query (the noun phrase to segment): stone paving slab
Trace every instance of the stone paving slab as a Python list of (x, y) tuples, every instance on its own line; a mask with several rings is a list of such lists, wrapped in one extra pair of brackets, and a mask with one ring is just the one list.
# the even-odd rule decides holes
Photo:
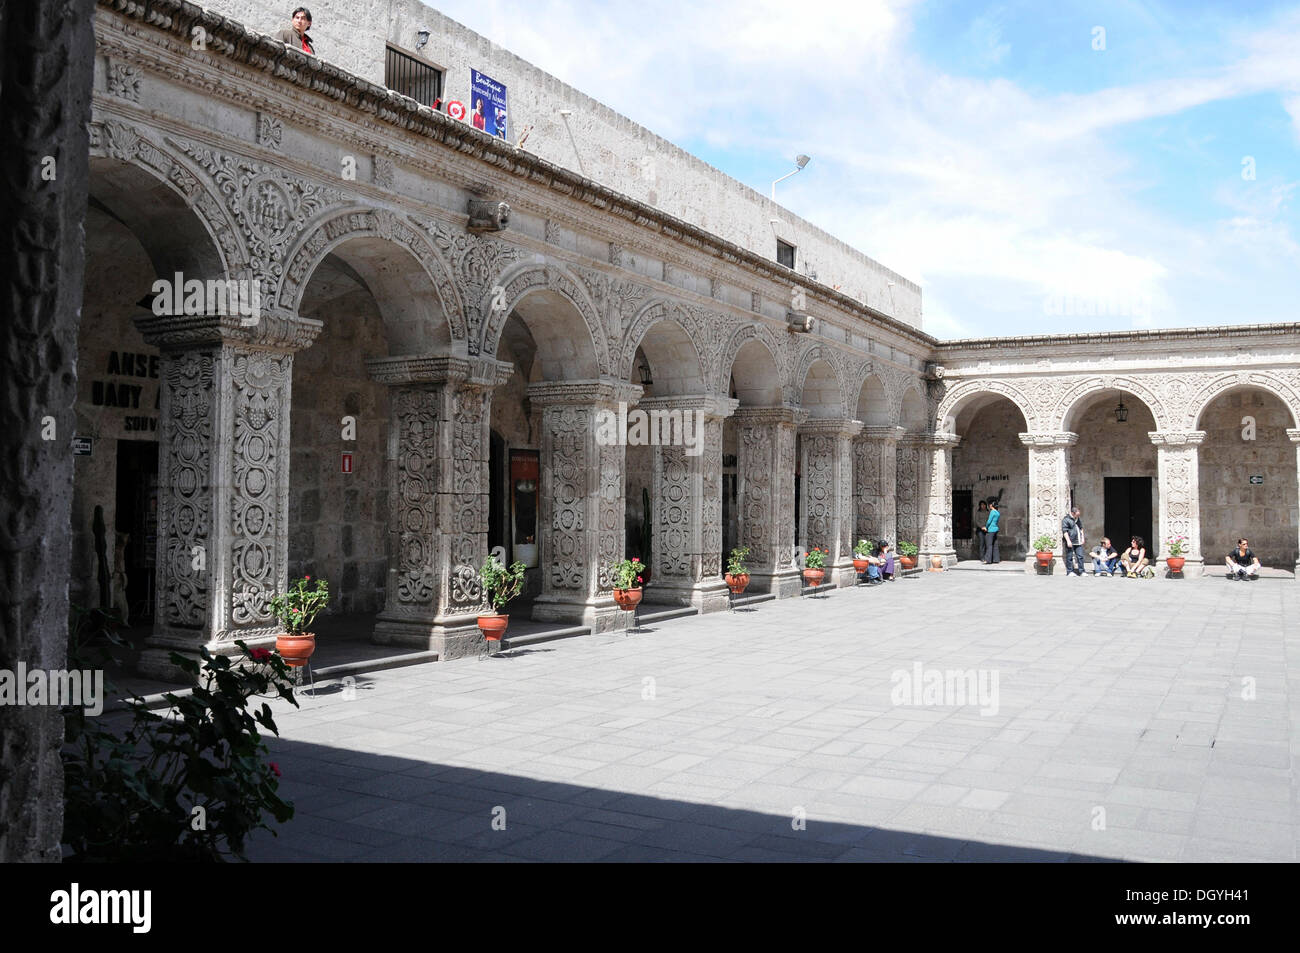
[(833, 591), (824, 598), (765, 603), (750, 613), (720, 613), (659, 623), (631, 635), (580, 637), (533, 650), (356, 675), (346, 691), (329, 684), (297, 709), (273, 703), (282, 736), (271, 743), (298, 815), (275, 838), (258, 833), (249, 851), (255, 860), (334, 861), (1042, 861), (1296, 861), (1300, 824), (1300, 704), (1300, 585), (1202, 585), (1167, 579), (1137, 582), (966, 572), (922, 575), (880, 587)]

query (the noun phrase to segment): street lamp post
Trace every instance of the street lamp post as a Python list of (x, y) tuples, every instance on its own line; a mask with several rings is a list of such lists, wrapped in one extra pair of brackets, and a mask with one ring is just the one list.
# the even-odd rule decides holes
[(797, 165), (796, 169), (773, 181), (771, 189), (771, 198), (775, 202), (775, 188), (777, 183), (796, 174), (804, 168), (810, 160), (809, 156), (801, 154), (796, 157), (795, 161)]

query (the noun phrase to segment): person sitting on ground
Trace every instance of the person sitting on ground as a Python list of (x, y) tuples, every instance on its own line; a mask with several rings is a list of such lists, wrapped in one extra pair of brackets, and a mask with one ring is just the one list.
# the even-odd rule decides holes
[(1099, 543), (1090, 554), (1093, 560), (1094, 568), (1094, 576), (1112, 576), (1116, 570), (1120, 556), (1114, 549), (1108, 537), (1103, 537)]
[(1120, 556), (1120, 566), (1125, 577), (1135, 577), (1145, 574), (1144, 570), (1149, 566), (1143, 538), (1138, 535), (1131, 538), (1129, 548)]
[(1228, 579), (1247, 580), (1255, 581), (1259, 578), (1260, 561), (1249, 547), (1248, 542), (1244, 537), (1237, 541), (1237, 547), (1229, 553), (1225, 560)]
[(865, 558), (868, 564), (866, 570), (859, 576), (860, 582), (863, 575), (867, 578), (865, 580), (867, 585), (875, 585), (883, 583), (882, 575), (882, 571), (885, 561), (875, 554), (868, 553)]
[(895, 561), (894, 556), (890, 549), (890, 544), (884, 540), (880, 540), (875, 555), (880, 561), (880, 574), (882, 581), (895, 581)]
[(276, 33), (276, 39), (294, 48), (311, 55), (315, 55), (314, 43), (307, 32), (311, 28), (312, 20), (310, 11), (304, 7), (296, 7), (291, 16), (291, 26)]

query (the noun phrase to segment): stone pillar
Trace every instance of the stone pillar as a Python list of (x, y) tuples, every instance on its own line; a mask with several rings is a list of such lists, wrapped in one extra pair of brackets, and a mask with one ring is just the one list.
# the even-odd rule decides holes
[(625, 554), (625, 448), (622, 442), (600, 442), (596, 435), (606, 414), (619, 415), (620, 404), (635, 401), (642, 389), (624, 381), (604, 380), (541, 382), (529, 385), (528, 392), (533, 408), (541, 407), (541, 510), (538, 524), (543, 591), (534, 604), (533, 619), (548, 621), (562, 621), (590, 626), (594, 633), (617, 628), (620, 612), (613, 600), (608, 567)]
[(146, 341), (162, 351), (156, 603), (154, 629), (137, 664), (142, 674), (171, 680), (182, 674), (168, 659), (172, 651), (197, 658), (202, 645), (214, 653), (235, 653), (234, 640), (270, 646), (279, 628), (268, 607), (269, 598), (287, 587), (289, 450), (292, 364), (294, 351), (309, 346), (321, 329), (321, 322), (282, 312), (263, 313), (255, 326), (242, 326), (238, 316), (147, 316), (135, 320)]
[(738, 429), (738, 473), (739, 545), (750, 547), (751, 586), (756, 590), (775, 593), (778, 598), (799, 595), (802, 586), (799, 568), (793, 558), (795, 534), (794, 515), (794, 490), (796, 427), (807, 418), (807, 412), (785, 407), (743, 408), (735, 413)]
[(883, 539), (895, 545), (897, 534), (897, 441), (906, 431), (900, 427), (864, 427), (854, 442), (856, 519), (854, 538), (875, 541)]
[[(1290, 440), (1296, 445), (1298, 482), (1300, 482), (1300, 429), (1294, 429), (1288, 428), (1286, 432)], [(1300, 582), (1300, 557), (1298, 557), (1294, 572), (1295, 579)]]
[(801, 474), (801, 535), (806, 547), (820, 546), (830, 550), (826, 565), (828, 581), (838, 586), (849, 586), (855, 582), (856, 574), (852, 567), (853, 535), (856, 521), (853, 486), (854, 463), (852, 442), (863, 426), (860, 421), (845, 419), (810, 419), (799, 428), (802, 449)]
[(474, 651), (482, 637), (474, 619), (485, 607), (476, 574), (487, 554), (488, 473), (490, 406), (493, 389), (510, 378), (511, 365), (487, 359), (415, 356), (377, 359), (366, 362), (372, 378), (390, 387), (390, 415), (388, 436), (389, 562), (385, 602), (372, 634), (372, 641), (436, 651), (440, 659), (458, 658)]
[(925, 434), (905, 433), (898, 438), (895, 454), (896, 487), (895, 500), (895, 516), (896, 538), (892, 541), (895, 553), (902, 542), (909, 542), (919, 546), (923, 523), (923, 509), (927, 496), (924, 491), (926, 458), (924, 450)]
[(1189, 577), (1202, 575), (1204, 565), (1200, 539), (1199, 486), (1199, 447), (1207, 434), (1203, 431), (1165, 432), (1149, 432), (1150, 441), (1157, 447), (1159, 493), (1158, 540), (1148, 542), (1148, 550), (1154, 541), (1162, 557), (1167, 556), (1168, 539), (1176, 534), (1186, 536), (1188, 549), (1183, 575)]
[(735, 411), (738, 400), (709, 395), (659, 397), (640, 401), (636, 408), (658, 421), (659, 437), (667, 439), (670, 420), (693, 421), (687, 429), (698, 441), (694, 447), (663, 443), (653, 449), (653, 484), (654, 530), (652, 536), (652, 579), (644, 596), (648, 601), (693, 606), (703, 613), (728, 606), (727, 588), (721, 576), (722, 431), (724, 419)]
[(1028, 448), (1029, 456), (1028, 467), (1030, 494), (1028, 537), (1029, 551), (1024, 559), (1026, 572), (1034, 573), (1038, 571), (1032, 543), (1039, 535), (1048, 534), (1055, 540), (1053, 551), (1059, 556), (1053, 563), (1053, 573), (1064, 573), (1064, 562), (1062, 557), (1061, 522), (1070, 505), (1068, 449), (1078, 442), (1078, 435), (1070, 432), (1019, 433), (1020, 441)]
[(954, 566), (957, 560), (952, 538), (951, 450), (960, 443), (960, 436), (950, 433), (933, 433), (926, 436), (923, 449), (927, 452), (924, 469), (925, 485), (925, 515), (921, 533), (919, 563), (924, 568), (929, 568), (930, 556), (941, 556), (945, 566)]
[[(83, 299), (84, 225), (88, 187), (88, 126), (95, 55), (93, 31), (95, 5), (88, 0), (29, 0), (0, 5), (0, 84), (6, 147), (0, 159), (0, 279), (5, 305), (0, 337), (5, 397), (0, 409), (0, 471), (3, 475), (5, 514), (0, 524), (0, 670), (61, 670), (67, 666), (73, 460), (70, 444), (75, 428), (78, 327)], [(57, 706), (0, 704), (0, 862), (59, 862), (63, 816), (63, 718)], [(41, 174), (51, 160), (57, 158), (57, 176)]]

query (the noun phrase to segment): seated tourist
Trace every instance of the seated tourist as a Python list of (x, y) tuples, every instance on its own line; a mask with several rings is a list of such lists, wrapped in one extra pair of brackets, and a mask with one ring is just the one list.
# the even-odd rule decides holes
[(866, 558), (868, 565), (865, 571), (860, 575), (859, 579), (865, 576), (865, 581), (867, 585), (875, 585), (883, 583), (882, 574), (882, 570), (885, 564), (885, 560), (874, 554), (866, 554)]
[(1143, 538), (1138, 535), (1131, 538), (1129, 547), (1121, 555), (1119, 563), (1124, 577), (1134, 577), (1147, 574), (1148, 561)]
[(1099, 543), (1090, 554), (1093, 561), (1095, 576), (1112, 576), (1116, 570), (1120, 556), (1114, 549), (1108, 537), (1103, 537)]
[(875, 555), (880, 561), (880, 576), (883, 581), (893, 581), (895, 577), (895, 561), (894, 556), (890, 549), (890, 544), (884, 540), (880, 540)]
[(1260, 561), (1249, 547), (1248, 542), (1244, 537), (1237, 541), (1237, 547), (1226, 556), (1227, 579), (1248, 580), (1254, 581), (1259, 578)]

